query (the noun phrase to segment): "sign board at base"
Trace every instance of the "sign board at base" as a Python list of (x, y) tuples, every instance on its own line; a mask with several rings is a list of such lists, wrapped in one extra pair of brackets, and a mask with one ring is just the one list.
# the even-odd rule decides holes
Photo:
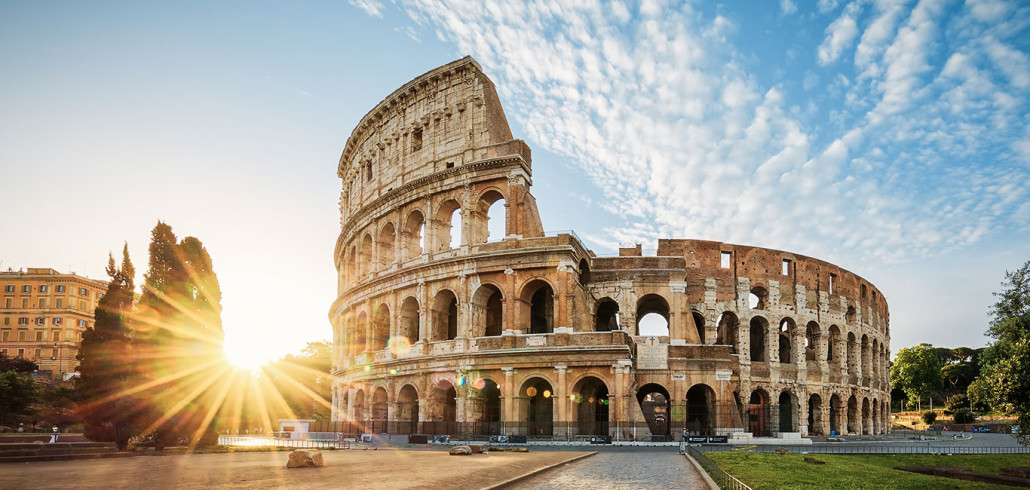
[(731, 381), (732, 372), (731, 370), (716, 370), (715, 375), (717, 381)]

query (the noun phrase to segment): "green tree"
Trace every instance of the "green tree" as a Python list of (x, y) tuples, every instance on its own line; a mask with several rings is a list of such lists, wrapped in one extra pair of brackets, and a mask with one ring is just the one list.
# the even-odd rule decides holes
[(990, 310), (991, 320), (987, 334), (996, 340), (982, 356), (981, 377), (995, 409), (1009, 410), (1017, 415), (1019, 426), (1018, 438), (1022, 444), (1030, 444), (1030, 260), (1015, 272), (1006, 272), (1005, 280), (1002, 284), (1002, 291), (993, 293), (997, 300)]
[(39, 392), (32, 379), (32, 373), (38, 368), (37, 364), (27, 359), (18, 357), (12, 358), (0, 353), (0, 424), (10, 425), (16, 422), (20, 418), (33, 413), (33, 405), (39, 399)]
[(903, 390), (907, 397), (916, 399), (918, 403), (921, 398), (942, 387), (941, 364), (937, 353), (931, 344), (923, 343), (917, 346), (900, 349), (890, 369), (891, 380), (894, 386)]
[(210, 256), (199, 239), (188, 237), (179, 242), (170, 226), (159, 221), (153, 230), (149, 247), (150, 257), (136, 320), (147, 360), (141, 370), (151, 389), (146, 392), (152, 406), (151, 423), (143, 430), (152, 431), (159, 446), (182, 443), (192, 446), (213, 444), (217, 440), (213, 428), (220, 398), (215, 386), (226, 368), (222, 347), (224, 337), (220, 319), (220, 291)]
[(283, 397), (293, 416), (315, 419), (321, 421), (328, 420), (330, 415), (329, 408), (331, 401), (331, 377), (329, 373), (332, 357), (332, 344), (327, 340), (317, 342), (308, 342), (299, 355), (289, 354), (265, 367), (263, 371)]
[(144, 400), (131, 394), (132, 390), (140, 381), (137, 371), (138, 361), (132, 340), (129, 318), (133, 307), (135, 270), (130, 259), (126, 243), (123, 249), (122, 267), (116, 267), (113, 256), (109, 256), (107, 272), (110, 278), (107, 291), (100, 300), (94, 314), (95, 319), (94, 326), (83, 333), (83, 338), (78, 355), (80, 376), (76, 386), (80, 398), (83, 402), (77, 409), (85, 424), (85, 435), (93, 440), (115, 442), (120, 450), (125, 450), (131, 438), (137, 435), (140, 429), (141, 417), (146, 411)]

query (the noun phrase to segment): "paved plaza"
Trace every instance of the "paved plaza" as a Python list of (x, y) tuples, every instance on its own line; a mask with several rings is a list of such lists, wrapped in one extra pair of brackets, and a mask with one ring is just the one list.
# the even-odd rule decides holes
[(679, 455), (675, 449), (664, 448), (659, 450), (648, 448), (637, 448), (631, 451), (605, 451), (571, 464), (565, 465), (519, 482), (510, 488), (519, 489), (628, 489), (707, 488), (700, 474), (684, 455)]
[(554, 464), (559, 464), (589, 453), (585, 451), (533, 451), (526, 453), (493, 452), (484, 455), (452, 456), (441, 450), (345, 450), (323, 452), (326, 467), (307, 469), (285, 469), (289, 452), (260, 452), (166, 456), (142, 456), (130, 458), (11, 464), (0, 466), (0, 488), (152, 489), (193, 488), (245, 489), (268, 488), (310, 489), (331, 488), (460, 488), (472, 489), (488, 487)]

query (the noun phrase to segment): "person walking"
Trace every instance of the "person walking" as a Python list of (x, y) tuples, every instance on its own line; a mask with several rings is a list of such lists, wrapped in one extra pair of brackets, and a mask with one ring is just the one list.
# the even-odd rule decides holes
[(59, 433), (59, 429), (57, 425), (53, 425), (52, 428), (52, 436), (50, 442), (51, 443), (55, 443), (58, 441)]
[(688, 431), (685, 427), (682, 431), (679, 452), (681, 454), (686, 454), (686, 448), (688, 435)]

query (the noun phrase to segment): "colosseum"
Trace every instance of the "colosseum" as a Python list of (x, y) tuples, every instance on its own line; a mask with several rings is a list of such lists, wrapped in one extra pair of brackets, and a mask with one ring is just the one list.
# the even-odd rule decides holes
[(887, 303), (877, 288), (856, 274), (820, 260), (784, 251), (696, 239), (659, 239), (655, 255), (644, 255), (640, 245), (619, 249), (617, 256), (597, 256), (573, 232), (545, 233), (532, 193), (531, 149), (513, 137), (494, 86), (474, 59), (467, 57), (427, 72), (394, 91), (363, 117), (347, 141), (339, 162), (341, 230), (335, 249), (339, 293), (328, 314), (334, 330), (332, 421), (349, 427), (343, 432), (385, 434), (443, 434), (479, 437), (502, 435), (547, 440), (575, 440), (592, 436), (616, 440), (673, 440), (685, 429), (696, 435), (726, 436), (732, 442), (760, 437), (799, 438), (811, 435), (883, 433), (888, 426), (890, 390), (888, 376), (889, 332)]

